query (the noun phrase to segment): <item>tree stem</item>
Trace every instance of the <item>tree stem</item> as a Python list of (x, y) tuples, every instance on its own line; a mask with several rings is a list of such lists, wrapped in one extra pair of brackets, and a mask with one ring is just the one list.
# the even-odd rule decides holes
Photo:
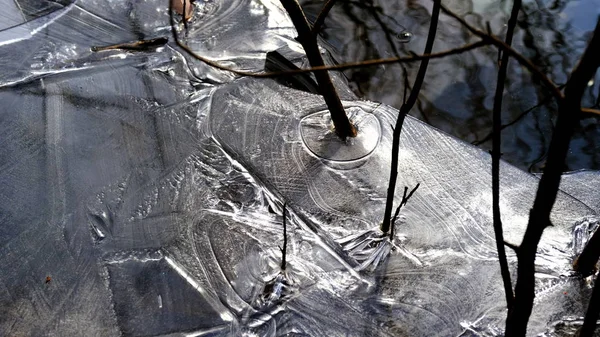
[[(357, 132), (355, 128), (351, 123), (346, 114), (337, 92), (327, 71), (322, 70), (314, 72), (321, 93), (329, 109), (336, 133), (343, 141), (348, 137), (355, 137)], [(310, 64), (313, 67), (323, 66), (325, 65), (317, 44), (317, 38), (312, 32), (308, 21), (300, 5), (297, 0), (280, 0), (283, 6), (290, 16), (298, 34), (297, 40), (301, 43), (305, 51)]]
[(556, 198), (571, 137), (578, 122), (581, 108), (581, 101), (588, 83), (595, 74), (600, 64), (600, 20), (598, 20), (593, 36), (577, 66), (572, 72), (565, 88), (564, 99), (559, 101), (558, 116), (553, 136), (550, 143), (546, 167), (539, 183), (536, 196), (524, 237), (517, 254), (518, 260), (517, 280), (513, 308), (509, 312), (506, 324), (505, 337), (520, 337), (526, 335), (528, 321), (531, 314), (535, 295), (535, 260), (537, 248), (545, 228), (551, 225), (550, 214)]
[[(504, 243), (503, 230), (500, 207), (500, 171), (502, 116), (502, 101), (509, 59), (509, 54), (500, 50), (502, 54), (497, 80), (494, 103), (493, 112), (492, 163), (492, 181), (493, 203), (493, 224), (500, 268), (505, 292), (506, 303), (509, 310), (512, 308), (513, 300), (513, 293), (510, 273), (508, 265)], [(521, 0), (514, 0), (510, 18), (505, 39), (505, 43), (510, 46), (512, 41), (514, 30), (516, 26), (518, 14), (521, 6)]]
[[(403, 125), (404, 119), (416, 102), (418, 97), (419, 92), (424, 80), (428, 65), (430, 59), (422, 59), (413, 88), (406, 102), (401, 106), (394, 130), (393, 135), (391, 164), (390, 175), (389, 179), (384, 217), (381, 227), (382, 233), (388, 233), (391, 225), (391, 217), (393, 206), (394, 197), (398, 172), (398, 166), (399, 146), (401, 130)], [(435, 39), (438, 21), (441, 5), (441, 0), (434, 0), (430, 26), (424, 53), (427, 54), (431, 53)]]

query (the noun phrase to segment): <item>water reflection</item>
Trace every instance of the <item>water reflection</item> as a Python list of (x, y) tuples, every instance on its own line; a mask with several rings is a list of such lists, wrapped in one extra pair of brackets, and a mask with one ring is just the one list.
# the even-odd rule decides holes
[[(467, 53), (431, 61), (418, 102), (410, 114), (446, 132), (486, 149), (491, 149), (491, 119), (499, 53), (490, 46)], [(407, 0), (385, 1), (342, 1), (335, 6), (325, 24), (322, 35), (331, 52), (341, 61), (352, 61), (393, 56), (410, 52), (422, 53), (429, 25), (431, 4), (430, 0)], [(513, 46), (529, 58), (558, 85), (564, 85), (594, 27), (600, 9), (600, 0), (566, 1), (537, 0), (524, 2), (513, 41)], [(503, 100), (503, 158), (521, 168), (533, 172), (542, 172), (556, 116), (557, 107), (549, 92), (515, 61), (511, 61)], [(344, 72), (357, 94), (371, 100), (383, 102), (399, 108), (403, 101), (405, 74), (413, 81), (418, 68), (416, 64), (399, 64), (348, 70)], [(582, 119), (575, 133), (567, 160), (566, 170), (599, 169), (600, 131), (598, 116), (586, 115)], [(451, 8), (477, 27), (485, 29), (487, 24), (497, 36), (503, 37), (512, 4), (508, 2), (476, 0), (451, 3)], [(441, 16), (434, 51), (451, 49), (475, 40), (464, 28), (446, 16)], [(599, 76), (589, 84), (582, 103), (583, 107), (596, 107), (600, 105)], [(323, 2), (318, 0), (308, 0), (303, 3), (309, 17), (316, 17)], [(409, 32), (412, 36), (410, 40), (396, 38)]]

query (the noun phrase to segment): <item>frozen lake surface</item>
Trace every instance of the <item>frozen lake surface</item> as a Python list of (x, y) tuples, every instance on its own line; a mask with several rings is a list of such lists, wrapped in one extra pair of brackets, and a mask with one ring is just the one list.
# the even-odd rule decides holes
[[(402, 212), (393, 242), (379, 238), (378, 227), (384, 211), (391, 150), (391, 128), (398, 111), (386, 105), (357, 99), (339, 76), (334, 80), (363, 137), (351, 146), (313, 131), (327, 124), (324, 102), (319, 96), (286, 86), (272, 79), (241, 78), (209, 67), (187, 56), (171, 39), (168, 12), (163, 2), (83, 1), (66, 4), (24, 1), (2, 3), (0, 40), (0, 220), (0, 336), (500, 336), (506, 313), (492, 227), (490, 155), (409, 117), (402, 132), (397, 196), (407, 186), (421, 185)], [(597, 225), (599, 174), (585, 172), (567, 175), (551, 218), (555, 226), (546, 230), (537, 257), (537, 293), (529, 334), (546, 336), (572, 336), (586, 309), (591, 286), (571, 272), (571, 263)], [(299, 64), (304, 62), (291, 25), (276, 1), (199, 1), (185, 41), (200, 54), (233, 67), (259, 71), (263, 67), (265, 53), (276, 49)], [(503, 220), (507, 242), (520, 243), (538, 179), (508, 164), (502, 165), (501, 183)], [(92, 53), (91, 47), (166, 36), (168, 44), (148, 51), (110, 50)], [(286, 207), (287, 269), (281, 270), (284, 203)], [(516, 257), (508, 254), (512, 272), (516, 270)]]

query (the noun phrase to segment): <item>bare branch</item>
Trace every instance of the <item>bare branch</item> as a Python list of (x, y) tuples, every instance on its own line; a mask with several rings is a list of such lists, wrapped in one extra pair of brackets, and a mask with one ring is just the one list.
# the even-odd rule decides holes
[(525, 336), (529, 318), (531, 314), (535, 295), (535, 258), (538, 245), (545, 228), (550, 225), (550, 214), (558, 192), (564, 164), (573, 132), (579, 120), (579, 112), (581, 108), (581, 101), (588, 82), (595, 74), (600, 64), (600, 20), (599, 18), (592, 38), (578, 64), (573, 71), (566, 85), (564, 99), (560, 100), (557, 122), (550, 145), (545, 170), (540, 180), (533, 207), (530, 212), (529, 222), (524, 237), (517, 254), (518, 266), (514, 305), (507, 317), (505, 335), (513, 337)]
[[(493, 114), (493, 133), (492, 149), (491, 153), (492, 157), (492, 182), (493, 212), (493, 224), (498, 257), (505, 293), (506, 302), (508, 310), (511, 309), (514, 297), (512, 287), (510, 272), (508, 266), (504, 244), (503, 228), (501, 219), (500, 202), (500, 169), (501, 147), (501, 126), (502, 120), (501, 116), (502, 106), (502, 101), (504, 90), (504, 83), (506, 79), (509, 57), (509, 53), (502, 53), (498, 75), (494, 101)], [(517, 22), (517, 18), (521, 5), (521, 0), (514, 0), (513, 6), (508, 24), (505, 42), (509, 46), (511, 45), (514, 31)], [(488, 24), (488, 29), (491, 30)]]
[[(401, 130), (403, 125), (404, 119), (416, 102), (427, 71), (429, 59), (423, 59), (418, 71), (413, 88), (406, 103), (401, 106), (396, 122), (393, 133), (392, 151), (391, 166), (387, 192), (386, 205), (383, 222), (380, 229), (386, 234), (390, 228), (390, 219), (392, 210), (398, 172), (398, 156)], [(434, 5), (432, 11), (431, 21), (425, 48), (424, 54), (430, 54), (432, 50), (435, 39), (441, 4), (441, 0), (434, 0)]]
[[(407, 63), (421, 61), (427, 59), (434, 59), (443, 58), (452, 55), (460, 54), (490, 44), (489, 42), (479, 41), (456, 48), (441, 52), (419, 55), (415, 55), (404, 57), (397, 57), (367, 60), (358, 62), (353, 62), (327, 66), (319, 66), (301, 69), (287, 71), (273, 72), (254, 72), (238, 70), (222, 65), (207, 58), (201, 56), (192, 50), (186, 45), (176, 38), (175, 39), (176, 44), (190, 55), (200, 61), (220, 70), (231, 72), (237, 75), (259, 78), (270, 78), (309, 73), (322, 70), (344, 70), (379, 65), (398, 63)], [(173, 35), (177, 37), (177, 33), (173, 29)]]

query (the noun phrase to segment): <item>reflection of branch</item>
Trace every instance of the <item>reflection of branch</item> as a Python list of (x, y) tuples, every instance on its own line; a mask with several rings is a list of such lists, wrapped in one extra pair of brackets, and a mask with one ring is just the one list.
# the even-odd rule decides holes
[[(519, 121), (530, 112), (537, 108), (538, 108), (548, 102), (552, 96), (548, 96), (541, 102), (525, 110), (518, 115), (515, 119), (510, 122), (506, 124), (502, 125), (500, 129), (502, 130), (515, 124)], [(491, 132), (486, 136), (482, 139), (477, 141), (472, 142), (472, 144), (478, 146), (490, 140), (493, 136), (494, 132)]]
[(442, 10), (448, 15), (452, 17), (460, 23), (471, 32), (490, 44), (492, 44), (507, 53), (532, 72), (534, 76), (538, 77), (543, 83), (552, 93), (559, 100), (563, 98), (563, 95), (556, 85), (541, 71), (528, 59), (504, 42), (492, 35), (486, 33), (474, 27), (468, 23), (462, 18), (447, 8), (442, 5)]
[(323, 7), (313, 25), (311, 33), (315, 36), (319, 33), (326, 17), (334, 5), (336, 1), (337, 0), (328, 0), (326, 4)]
[[(549, 102), (549, 101), (552, 96), (547, 96), (539, 103), (523, 111), (514, 119), (510, 122), (501, 126), (501, 130), (502, 130), (515, 124), (518, 122), (530, 112), (539, 107)], [(587, 117), (585, 116), (590, 115), (600, 116), (600, 110), (589, 108), (581, 108), (582, 118)], [(472, 144), (478, 146), (492, 139), (493, 133), (494, 132), (490, 132), (490, 133), (480, 140), (474, 141), (473, 140)], [(593, 116), (586, 116), (591, 117)]]
[(396, 46), (393, 41), (392, 38), (389, 27), (384, 23), (380, 17), (376, 8), (374, 5), (373, 0), (368, 0), (370, 1), (366, 1), (369, 5), (370, 6), (366, 7), (371, 13), (373, 17), (377, 22), (381, 28), (390, 47), (395, 57), (400, 57), (400, 56), (396, 47)]
[[(387, 192), (386, 205), (383, 222), (380, 229), (386, 234), (390, 228), (390, 219), (392, 210), (398, 172), (399, 149), (400, 137), (404, 119), (416, 102), (422, 85), (424, 80), (428, 65), (429, 59), (423, 59), (418, 71), (413, 88), (406, 103), (401, 106), (396, 122), (393, 133), (392, 153), (391, 160), (391, 166)], [(435, 39), (441, 4), (441, 0), (434, 0), (430, 25), (424, 53), (430, 55)]]
[[(509, 58), (509, 54), (505, 52), (502, 55), (498, 72), (497, 83), (495, 94), (493, 112), (493, 127), (492, 162), (492, 183), (493, 205), (493, 224), (501, 274), (503, 282), (507, 307), (510, 312), (513, 300), (513, 293), (510, 273), (506, 256), (500, 208), (500, 169), (501, 147), (501, 119), (502, 101), (504, 90), (504, 83), (506, 79)], [(510, 46), (511, 45), (514, 31), (517, 22), (517, 18), (521, 4), (521, 0), (514, 0), (510, 18), (505, 39), (505, 43)]]
[(517, 252), (518, 264), (517, 278), (514, 303), (506, 321), (505, 336), (525, 336), (529, 318), (531, 314), (535, 295), (535, 260), (537, 248), (545, 228), (551, 225), (550, 216), (558, 192), (564, 164), (569, 147), (569, 143), (579, 119), (582, 98), (588, 83), (594, 75), (600, 65), (600, 20), (599, 18), (592, 38), (578, 64), (573, 71), (565, 87), (564, 99), (559, 100), (558, 116), (553, 136), (550, 143), (546, 167), (539, 183), (534, 204), (531, 210), (528, 224), (521, 244)]

